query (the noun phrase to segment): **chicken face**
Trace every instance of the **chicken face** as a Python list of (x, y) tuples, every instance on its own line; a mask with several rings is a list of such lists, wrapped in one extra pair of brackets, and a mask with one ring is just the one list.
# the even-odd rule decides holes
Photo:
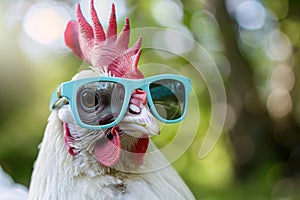
[[(72, 117), (61, 118), (64, 123), (65, 135), (65, 140), (71, 154), (75, 155), (78, 150), (73, 144), (79, 137), (72, 133), (77, 129), (70, 130), (69, 124), (90, 130), (101, 130), (106, 140), (91, 142), (97, 159), (102, 165), (110, 167), (116, 164), (120, 158), (121, 150), (142, 154), (136, 159), (141, 165), (143, 156), (147, 149), (148, 145), (148, 135), (157, 134), (159, 129), (153, 116), (166, 123), (172, 123), (180, 121), (184, 118), (187, 110), (188, 95), (191, 88), (189, 79), (182, 76), (168, 74), (155, 76), (137, 80), (114, 77), (105, 76), (101, 73), (97, 76), (81, 72), (71, 81), (63, 83), (59, 86), (58, 94), (52, 96), (51, 104), (51, 108), (60, 108), (61, 102), (68, 102), (68, 107), (71, 111)], [(127, 142), (121, 142), (121, 137), (125, 133), (126, 137), (122, 137)], [(154, 116), (149, 113), (148, 104)], [(98, 68), (91, 68), (96, 72)], [(85, 74), (87, 78), (81, 78)], [(61, 116), (66, 116), (62, 113)]]
[[(89, 156), (97, 161), (102, 165), (108, 167), (112, 167), (119, 161), (123, 150), (126, 155), (133, 153), (129, 159), (131, 164), (137, 165), (142, 164), (144, 154), (148, 147), (148, 140), (149, 135), (155, 135), (159, 134), (159, 127), (154, 117), (150, 112), (147, 103), (145, 91), (137, 89), (130, 94), (129, 102), (124, 102), (125, 91), (122, 85), (110, 82), (91, 83), (78, 87), (77, 91), (73, 91), (76, 95), (76, 111), (72, 110), (70, 105), (63, 106), (59, 111), (59, 117), (64, 125), (64, 135), (65, 143), (68, 148), (69, 153), (74, 156), (81, 155)], [(105, 76), (95, 70), (83, 71), (74, 77), (74, 80), (86, 77), (101, 76)], [(95, 130), (83, 127), (77, 121), (74, 113), (78, 114), (79, 118), (83, 124), (92, 125), (102, 125), (113, 124), (108, 128)], [(124, 116), (117, 116), (124, 111)], [(113, 122), (117, 120), (117, 125)], [(125, 162), (129, 162), (127, 157)], [(122, 166), (127, 165), (122, 162)]]

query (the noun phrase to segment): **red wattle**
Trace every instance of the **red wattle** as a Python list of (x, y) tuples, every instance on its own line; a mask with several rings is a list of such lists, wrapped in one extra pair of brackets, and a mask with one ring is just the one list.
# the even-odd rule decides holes
[(71, 143), (75, 140), (74, 139), (70, 132), (69, 128), (68, 123), (63, 123), (64, 133), (64, 142), (68, 149), (68, 152), (73, 156), (74, 156), (78, 153), (74, 150), (76, 149), (69, 144)]
[(118, 131), (116, 127), (113, 127), (111, 131), (112, 137), (113, 138), (109, 139), (106, 137), (103, 138), (96, 143), (95, 148), (95, 154), (96, 158), (101, 164), (105, 166), (110, 167), (114, 165), (119, 161), (121, 153), (121, 146), (120, 137)]
[(134, 149), (133, 150), (133, 151), (135, 154), (138, 164), (143, 164), (143, 159), (146, 152), (148, 148), (149, 143), (149, 139), (148, 135), (145, 135), (145, 134), (140, 138), (139, 138), (137, 143), (136, 144)]

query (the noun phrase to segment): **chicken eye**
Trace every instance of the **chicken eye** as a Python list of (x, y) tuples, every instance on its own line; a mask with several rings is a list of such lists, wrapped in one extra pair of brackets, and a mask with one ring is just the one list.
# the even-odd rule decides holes
[(86, 89), (82, 91), (80, 101), (81, 107), (86, 111), (94, 111), (98, 106), (99, 105), (98, 98), (97, 94), (93, 91), (89, 89)]

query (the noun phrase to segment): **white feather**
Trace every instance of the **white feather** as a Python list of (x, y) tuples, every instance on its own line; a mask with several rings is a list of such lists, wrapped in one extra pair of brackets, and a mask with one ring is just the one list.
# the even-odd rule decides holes
[(20, 184), (14, 183), (13, 179), (7, 174), (5, 173), (1, 167), (0, 168), (0, 200), (26, 200), (28, 195), (28, 189), (24, 186)]
[[(157, 166), (169, 166), (165, 168), (147, 173), (125, 173), (118, 171), (112, 174), (105, 174), (99, 166), (99, 174), (92, 174), (94, 175), (78, 173), (78, 166), (74, 164), (74, 158), (69, 154), (63, 141), (63, 131), (62, 122), (59, 120), (58, 113), (55, 109), (50, 115), (49, 120), (41, 146), (39, 155), (35, 164), (29, 191), (29, 200), (45, 200), (62, 199), (66, 200), (87, 199), (95, 199), (99, 200), (103, 199), (143, 199), (147, 200), (160, 199), (194, 199), (192, 194), (180, 177), (160, 152), (155, 157), (145, 155), (144, 164), (141, 166), (140, 171), (151, 171)], [(151, 143), (148, 151), (153, 151), (156, 147)], [(93, 164), (87, 165), (85, 164), (84, 169), (93, 166)]]

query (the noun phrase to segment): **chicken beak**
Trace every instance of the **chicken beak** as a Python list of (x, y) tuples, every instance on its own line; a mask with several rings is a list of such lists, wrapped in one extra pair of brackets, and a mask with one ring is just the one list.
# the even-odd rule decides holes
[(135, 134), (139, 133), (149, 135), (157, 135), (160, 133), (160, 129), (158, 124), (156, 120), (149, 110), (147, 106), (142, 106), (144, 107), (140, 108), (139, 112), (134, 112), (135, 107), (130, 104), (127, 112), (124, 117), (118, 125), (120, 129), (127, 132), (127, 134), (133, 134), (134, 136), (138, 136)]

